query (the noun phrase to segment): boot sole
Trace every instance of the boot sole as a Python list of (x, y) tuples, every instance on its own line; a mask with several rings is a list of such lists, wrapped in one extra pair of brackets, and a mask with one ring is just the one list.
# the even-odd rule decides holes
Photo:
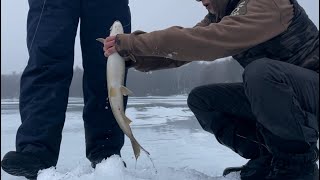
[(30, 180), (36, 180), (37, 178), (37, 173), (39, 172), (35, 172), (33, 171), (32, 173), (32, 170), (19, 167), (9, 166), (7, 166), (2, 164), (2, 169), (9, 174), (15, 176), (21, 176), (25, 177)]

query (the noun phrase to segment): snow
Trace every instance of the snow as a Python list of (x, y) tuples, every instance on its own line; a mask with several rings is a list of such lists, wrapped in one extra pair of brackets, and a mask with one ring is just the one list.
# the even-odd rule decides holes
[[(65, 125), (63, 131), (60, 154), (59, 160), (56, 169), (52, 168), (46, 169), (39, 172), (38, 180), (130, 180), (208, 180), (239, 180), (239, 174), (235, 173), (231, 174), (226, 177), (222, 177), (222, 171), (229, 166), (238, 166), (244, 164), (247, 160), (242, 158), (227, 148), (219, 144), (213, 135), (202, 130), (194, 116), (187, 106), (187, 95), (165, 97), (158, 96), (138, 97), (129, 97), (126, 114), (132, 120), (131, 127), (136, 138), (145, 149), (150, 152), (150, 156), (154, 163), (156, 169), (154, 169), (151, 162), (143, 152), (136, 163), (130, 142), (127, 137), (121, 151), (122, 159), (117, 156), (113, 156), (97, 165), (96, 169), (91, 168), (90, 163), (85, 156), (85, 141), (82, 117), (83, 99), (79, 98), (70, 98), (69, 101)], [(7, 151), (15, 150), (15, 138), (16, 132), (20, 124), (20, 116), (18, 110), (18, 103), (16, 99), (12, 100), (8, 99), (1, 102), (1, 159)], [(1, 168), (1, 179), (8, 180), (25, 180), (25, 177), (15, 177), (5, 173)], [(127, 168), (124, 168), (121, 160), (126, 161)]]
[(239, 179), (239, 175), (233, 174), (227, 178), (219, 177), (215, 177), (213, 178), (203, 173), (191, 169), (183, 168), (185, 169), (163, 168), (160, 169), (156, 172), (146, 168), (144, 169), (134, 169), (124, 168), (122, 161), (119, 156), (113, 156), (97, 165), (95, 170), (88, 168), (88, 165), (80, 165), (76, 168), (71, 171), (66, 173), (62, 173), (58, 172), (52, 168), (47, 169), (40, 172), (38, 178), (40, 180), (57, 180), (61, 179), (68, 180), (104, 180), (108, 179), (117, 180), (147, 180), (151, 179), (158, 180), (175, 180), (179, 179), (184, 180), (212, 180), (235, 179)]

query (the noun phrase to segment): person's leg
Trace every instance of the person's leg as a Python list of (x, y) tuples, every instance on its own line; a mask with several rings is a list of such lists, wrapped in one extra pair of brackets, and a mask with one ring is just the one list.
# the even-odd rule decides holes
[(260, 154), (258, 140), (256, 136), (256, 132), (255, 119), (251, 111), (250, 105), (246, 97), (242, 83), (226, 83), (224, 84), (214, 84), (197, 87), (190, 92), (188, 99), (188, 103), (189, 107), (195, 115), (203, 129), (215, 135), (216, 139), (222, 144), (230, 148), (244, 158), (251, 159), (258, 157)]
[(192, 110), (203, 129), (214, 134), (218, 142), (228, 147), (241, 156), (250, 160), (245, 165), (238, 167), (229, 167), (224, 170), (223, 174), (224, 176), (232, 172), (240, 171), (240, 176), (242, 180), (250, 180), (263, 179), (269, 173), (270, 167), (271, 156), (261, 140), (258, 136), (256, 128), (256, 120), (251, 111), (250, 103), (248, 101), (245, 95), (244, 88), (242, 83), (227, 83), (223, 84), (217, 84), (207, 85), (195, 88), (190, 94), (188, 98), (188, 104), (191, 110)]
[[(27, 65), (21, 77), (19, 105), (22, 123), (17, 131), (16, 142), (16, 152), (10, 152), (3, 158), (2, 167), (9, 173), (22, 176), (33, 175), (40, 168), (44, 168), (57, 165), (61, 140), (61, 134), (64, 124), (70, 83), (72, 78), (73, 70), (74, 44), (79, 17), (80, 9), (80, 3), (75, 0), (35, 1), (29, 0), (30, 10), (29, 8), (27, 23), (27, 44), (30, 57)], [(34, 154), (39, 160), (33, 160)], [(38, 162), (44, 165), (36, 166)]]
[[(249, 64), (245, 69), (243, 77), (244, 77), (245, 91), (251, 105), (253, 113), (256, 117), (258, 122), (258, 127), (264, 139), (266, 145), (271, 152), (274, 158), (273, 165), (276, 166), (274, 170), (278, 173), (274, 178), (284, 178), (287, 176), (293, 179), (302, 177), (306, 179), (313, 178), (313, 172), (317, 174), (314, 167), (318, 154), (318, 150), (316, 146), (319, 134), (318, 123), (316, 115), (317, 109), (316, 109), (319, 98), (319, 76), (316, 72), (283, 62), (267, 59), (260, 59)], [(279, 161), (283, 166), (279, 168)]]
[[(109, 36), (110, 28), (115, 21), (118, 20), (123, 24), (125, 33), (129, 33), (131, 30), (131, 19), (130, 12), (127, 0), (108, 1), (98, 0), (82, 0), (82, 5), (80, 31), (84, 73), (83, 81), (84, 101), (85, 104), (83, 114), (86, 142), (86, 156), (94, 165), (103, 159), (115, 154), (120, 155), (120, 151), (124, 143), (124, 135), (118, 125), (108, 104), (107, 98), (106, 65), (106, 58), (103, 53), (103, 46), (100, 42), (96, 41), (97, 38)], [(124, 100), (126, 105), (127, 97), (125, 97)]]

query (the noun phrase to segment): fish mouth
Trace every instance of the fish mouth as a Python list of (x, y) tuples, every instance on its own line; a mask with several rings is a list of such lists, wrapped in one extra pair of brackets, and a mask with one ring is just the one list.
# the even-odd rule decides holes
[(114, 21), (113, 26), (112, 24), (111, 28), (115, 26), (122, 26), (122, 24), (119, 20), (115, 20), (117, 21)]

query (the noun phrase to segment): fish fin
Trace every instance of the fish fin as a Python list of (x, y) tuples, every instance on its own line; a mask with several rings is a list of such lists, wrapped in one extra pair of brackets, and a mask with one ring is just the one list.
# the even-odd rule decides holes
[(126, 96), (134, 94), (133, 93), (133, 92), (124, 86), (121, 86), (120, 90), (121, 90), (122, 95)]
[(96, 40), (102, 43), (103, 45), (104, 43), (104, 38), (97, 38)]
[(116, 93), (115, 88), (111, 87), (109, 91), (109, 96), (112, 97), (116, 96)]
[(132, 122), (128, 117), (124, 115), (124, 117), (123, 115), (124, 119), (128, 125)]
[(135, 157), (136, 161), (140, 155), (140, 145), (134, 137), (133, 136), (130, 140), (131, 142)]
[(146, 153), (149, 155), (151, 154), (143, 148), (133, 136), (132, 135), (132, 139), (131, 137), (130, 139), (133, 149), (136, 160), (137, 160), (140, 155), (140, 149), (141, 149)]

